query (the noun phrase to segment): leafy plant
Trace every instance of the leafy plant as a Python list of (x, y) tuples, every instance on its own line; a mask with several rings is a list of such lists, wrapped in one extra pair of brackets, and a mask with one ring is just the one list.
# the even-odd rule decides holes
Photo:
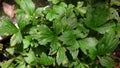
[[(119, 16), (117, 10), (119, 9), (112, 7), (113, 5), (118, 6), (118, 2), (117, 4), (113, 2), (104, 1), (100, 1), (96, 2), (95, 0), (83, 1), (84, 0), (79, 1), (75, 1), (73, 5), (71, 2), (66, 3), (65, 1), (55, 0), (48, 0), (52, 5), (47, 6), (49, 7), (39, 7), (35, 8), (35, 4), (30, 0), (16, 0), (14, 1), (18, 4), (18, 8), (16, 10), (16, 16), (15, 16), (19, 28), (16, 27), (8, 17), (4, 16), (1, 18), (0, 27), (0, 36), (9, 35), (11, 35), (9, 44), (4, 44), (5, 48), (1, 50), (7, 59), (0, 63), (1, 68), (32, 68), (36, 67), (37, 68), (42, 67), (40, 68), (49, 67), (56, 67), (56, 68), (60, 67), (81, 68), (100, 68), (102, 67), (111, 68), (114, 66), (114, 62), (110, 56), (111, 54), (117, 46), (119, 41), (119, 21)], [(77, 5), (75, 5), (76, 2)]]

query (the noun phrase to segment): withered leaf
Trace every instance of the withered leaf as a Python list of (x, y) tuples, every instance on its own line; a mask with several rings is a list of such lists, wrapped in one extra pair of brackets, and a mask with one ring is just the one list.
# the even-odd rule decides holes
[(11, 5), (5, 2), (2, 2), (3, 10), (6, 15), (10, 17), (10, 19), (14, 18), (15, 13), (14, 8), (15, 10), (15, 5)]

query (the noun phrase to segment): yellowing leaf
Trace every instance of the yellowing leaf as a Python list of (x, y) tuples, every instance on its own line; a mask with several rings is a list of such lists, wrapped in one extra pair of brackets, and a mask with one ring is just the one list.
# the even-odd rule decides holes
[(18, 32), (12, 36), (10, 40), (10, 45), (12, 46), (16, 46), (14, 45), (18, 44), (22, 42), (22, 36), (20, 31)]
[(58, 50), (56, 58), (58, 64), (59, 66), (62, 62), (63, 65), (67, 63), (68, 61), (67, 62), (67, 57), (65, 53), (65, 49), (61, 47), (58, 49)]

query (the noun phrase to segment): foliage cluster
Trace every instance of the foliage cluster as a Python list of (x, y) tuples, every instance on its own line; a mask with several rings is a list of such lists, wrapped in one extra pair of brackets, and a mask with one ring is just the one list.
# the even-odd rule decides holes
[(1, 18), (0, 23), (0, 36), (7, 36), (11, 35), (9, 43), (4, 45), (4, 49), (0, 49), (3, 54), (4, 54), (6, 58), (0, 65), (3, 68), (35, 68), (33, 67), (40, 68), (45, 68), (52, 67), (59, 68), (57, 67), (82, 68), (113, 68), (114, 64), (115, 64), (110, 55), (118, 45), (118, 43), (120, 35), (120, 18), (118, 12), (119, 11), (118, 6), (120, 6), (120, 1), (118, 0), (112, 0), (110, 3), (109, 0), (88, 0), (74, 1), (74, 3), (57, 0), (48, 0), (51, 4), (46, 7), (38, 7), (36, 8), (34, 3), (30, 0), (15, 0), (18, 6), (15, 17), (19, 28), (16, 27), (8, 17), (4, 16)]

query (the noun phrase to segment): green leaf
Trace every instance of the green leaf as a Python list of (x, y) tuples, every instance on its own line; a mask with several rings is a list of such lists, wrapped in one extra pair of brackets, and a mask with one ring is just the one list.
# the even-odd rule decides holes
[[(61, 17), (59, 17), (60, 15), (56, 16), (60, 18), (57, 19), (59, 23), (60, 22), (62, 25), (64, 31), (71, 30), (74, 29), (77, 26), (77, 19), (73, 10), (74, 7), (72, 4), (68, 5), (68, 7), (67, 6), (64, 6), (63, 8), (67, 7), (65, 11), (60, 13), (64, 13), (64, 14), (61, 15)], [(57, 10), (56, 11), (58, 12)], [(65, 12), (65, 13), (64, 12)]]
[(120, 6), (120, 0), (112, 0), (111, 3), (113, 5), (115, 5)]
[(71, 18), (72, 17), (74, 16), (75, 18), (75, 15), (73, 11), (75, 11), (73, 9), (75, 6), (71, 4), (69, 4), (67, 8), (66, 16)]
[(62, 16), (61, 22), (63, 25), (64, 30), (69, 30), (74, 29), (77, 25), (77, 19), (73, 10), (74, 6), (75, 5), (70, 4), (70, 6), (69, 4), (66, 10), (65, 16), (63, 18)]
[(28, 15), (23, 13), (23, 12), (21, 13), (16, 13), (16, 19), (18, 20), (16, 20), (20, 29), (26, 28), (24, 27), (29, 24), (30, 24), (31, 17)]
[[(3, 68), (9, 68), (14, 60), (15, 59), (10, 59), (7, 61), (3, 61), (5, 62), (0, 63), (0, 66)], [(12, 67), (13, 67), (13, 66), (12, 65)]]
[(55, 61), (55, 59), (49, 56), (48, 56), (44, 53), (42, 53), (40, 59), (39, 58), (39, 63), (46, 66), (49, 65), (53, 64)]
[(55, 36), (50, 29), (45, 25), (40, 25), (42, 26), (38, 26), (36, 29), (36, 27), (31, 29), (30, 33), (33, 38), (39, 41), (40, 44), (43, 45), (48, 44), (46, 43), (51, 42), (55, 39), (57, 38)]
[(83, 16), (86, 12), (87, 7), (86, 9), (86, 7), (82, 7), (84, 3), (83, 2), (79, 2), (78, 1), (77, 6), (75, 9), (75, 13), (76, 11), (77, 15), (81, 14)]
[[(63, 17), (60, 22), (62, 25), (61, 29), (62, 27), (63, 29), (63, 31), (69, 31), (77, 27), (77, 20), (74, 16), (74, 15), (73, 13), (71, 17)], [(58, 21), (59, 21), (59, 20), (58, 19)]]
[(75, 45), (73, 45), (66, 47), (69, 51), (73, 59), (77, 59), (79, 52), (79, 44), (76, 40), (74, 44)]
[(47, 13), (46, 18), (47, 19), (50, 21), (51, 21), (56, 18), (57, 18), (57, 14), (56, 14), (55, 10), (49, 9), (51, 8), (45, 8), (47, 9), (43, 12)]
[(17, 3), (22, 9), (25, 13), (31, 16), (33, 15), (35, 8), (35, 6), (33, 2), (31, 1), (33, 0), (19, 0), (21, 1), (16, 0)]
[(0, 53), (3, 49), (3, 44), (0, 43)]
[(18, 4), (20, 4), (21, 0), (16, 0), (14, 1)]
[(101, 65), (104, 67), (109, 68), (113, 68), (115, 64), (115, 63), (111, 57), (98, 57)]
[(72, 48), (74, 49), (69, 50), (71, 55), (72, 55), (73, 59), (76, 59), (78, 55), (79, 51), (80, 50), (76, 49)]
[(63, 66), (65, 62), (66, 64), (68, 62), (67, 59), (65, 52), (65, 49), (62, 47), (61, 46), (58, 50), (56, 58), (57, 63), (59, 66), (62, 62)]
[(24, 21), (25, 17), (24, 19), (24, 13), (19, 13), (19, 11), (23, 11), (18, 9), (16, 12), (16, 20), (20, 29), (24, 28), (26, 23)]
[(117, 33), (117, 37), (120, 37), (120, 23), (118, 23), (116, 28), (115, 29)]
[(47, 0), (50, 1), (54, 4), (56, 4), (60, 2), (60, 0)]
[[(103, 3), (98, 3), (99, 6), (97, 6), (94, 8), (90, 6), (88, 8), (86, 16), (87, 18), (86, 19), (86, 23), (85, 24), (89, 27), (93, 29), (96, 29), (94, 28), (102, 25), (105, 24), (108, 18), (110, 13), (109, 8), (106, 8), (106, 5)], [(101, 12), (101, 10), (102, 10), (102, 11)]]
[(26, 68), (26, 64), (24, 62), (20, 62), (19, 65), (18, 64), (16, 68)]
[(34, 65), (37, 63), (35, 55), (33, 51), (31, 50), (27, 53), (26, 54), (27, 57), (24, 57), (25, 61), (29, 64)]
[(74, 33), (72, 32), (74, 31), (67, 31), (63, 33), (59, 38), (59, 40), (60, 40), (64, 43), (62, 44), (70, 45), (74, 45), (76, 42), (76, 37)]
[(2, 17), (0, 23), (0, 36), (7, 35), (11, 35), (17, 32), (18, 30), (11, 20), (7, 17)]
[(110, 14), (109, 19), (117, 19), (115, 20), (119, 21), (119, 15), (117, 10), (113, 8), (110, 8)]
[(11, 46), (15, 46), (16, 44), (20, 44), (22, 41), (22, 35), (20, 31), (19, 31), (13, 35), (10, 40), (10, 44)]
[(59, 35), (61, 33), (63, 28), (62, 29), (63, 26), (61, 25), (63, 24), (58, 21), (55, 21), (53, 24), (54, 31), (56, 35)]
[(88, 36), (89, 30), (85, 28), (82, 24), (78, 24), (77, 28), (74, 30), (74, 34), (75, 34), (77, 38), (86, 38), (84, 37)]
[(24, 44), (23, 48), (25, 49), (29, 47), (30, 45), (30, 41), (26, 39), (23, 39), (23, 46)]
[(29, 34), (27, 37), (26, 35), (24, 40), (23, 38), (23, 49), (25, 49), (29, 47), (31, 43), (32, 38)]
[(74, 66), (76, 67), (73, 68), (87, 68), (87, 65), (85, 63), (81, 63)]
[(59, 6), (64, 7), (66, 8), (67, 6), (68, 5), (64, 2), (60, 2)]
[(97, 46), (99, 55), (104, 55), (108, 53), (110, 53), (117, 47), (119, 39), (117, 38), (114, 31), (109, 31), (109, 32), (104, 34), (103, 38), (101, 38)]
[(13, 55), (15, 50), (14, 49), (16, 48), (13, 47), (11, 48), (6, 48), (6, 50), (9, 54)]
[(37, 8), (35, 12), (35, 16), (38, 17), (36, 16), (42, 15), (43, 9), (44, 8)]
[(66, 12), (66, 7), (65, 9), (66, 5), (65, 7), (63, 2), (63, 5), (61, 2), (59, 5), (55, 5), (54, 4), (53, 9), (57, 14), (62, 15)]
[(84, 54), (88, 55), (93, 61), (96, 57), (97, 55), (97, 50), (96, 46), (98, 43), (97, 39), (93, 38), (84, 38), (86, 39), (79, 40), (79, 44), (80, 48)]
[(102, 34), (106, 34), (105, 33), (110, 31), (111, 30), (116, 26), (114, 22), (114, 21), (107, 23), (102, 26), (96, 28), (95, 30)]
[(49, 54), (52, 55), (56, 53), (58, 49), (61, 45), (58, 41), (54, 40), (56, 41), (52, 41), (50, 47), (51, 47), (50, 50)]
[(44, 51), (46, 53), (48, 50), (49, 49), (45, 46), (39, 46), (41, 45), (38, 46), (34, 48), (33, 49), (33, 50), (36, 56), (37, 55), (41, 55)]

